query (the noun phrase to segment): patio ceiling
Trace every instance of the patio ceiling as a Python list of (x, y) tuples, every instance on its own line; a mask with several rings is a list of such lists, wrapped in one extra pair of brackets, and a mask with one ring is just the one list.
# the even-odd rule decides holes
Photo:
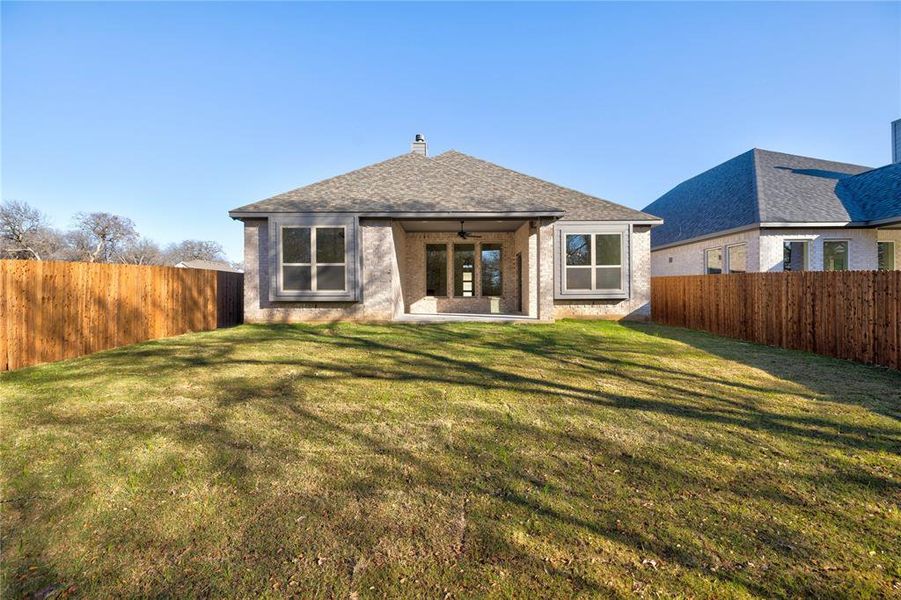
[[(443, 220), (439, 219), (431, 220), (397, 220), (406, 232), (456, 232), (461, 229), (460, 220)], [(514, 231), (528, 221), (525, 219), (474, 219), (463, 221), (464, 229), (468, 231), (481, 231), (485, 232)]]

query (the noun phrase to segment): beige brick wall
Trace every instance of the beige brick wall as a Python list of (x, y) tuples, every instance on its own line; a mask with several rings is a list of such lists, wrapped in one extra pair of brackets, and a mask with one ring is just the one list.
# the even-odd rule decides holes
[[(513, 277), (514, 271), (515, 236), (513, 232), (479, 232), (480, 238), (463, 241), (453, 232), (410, 232), (405, 234), (405, 254), (407, 261), (402, 282), (403, 293), (407, 311), (412, 314), (459, 313), (490, 314), (492, 306), (490, 298), (481, 296), (481, 263), (479, 256), (480, 244), (500, 244), (502, 255), (502, 294), (500, 298), (499, 309), (501, 313), (514, 313), (517, 308), (517, 288)], [(475, 248), (475, 297), (453, 297), (453, 255), (452, 250), (455, 243), (473, 244)], [(447, 281), (448, 297), (432, 297), (426, 295), (425, 251), (427, 244), (446, 244), (448, 251), (448, 277)]]
[(514, 252), (520, 254), (522, 258), (522, 314), (535, 318), (537, 314), (538, 279), (535, 267), (537, 263), (538, 241), (537, 233), (532, 231), (531, 222), (526, 222), (514, 232)]
[(362, 282), (362, 302), (271, 302), (269, 298), (268, 229), (266, 219), (245, 220), (245, 322), (293, 322), (347, 320), (361, 320), (384, 321), (391, 320), (403, 310), (401, 299), (398, 256), (395, 250), (395, 231), (390, 220), (361, 220), (360, 226), (362, 270), (359, 276)]
[(747, 243), (747, 268), (749, 272), (759, 271), (760, 257), (759, 243), (760, 237), (759, 230), (755, 229), (697, 242), (654, 251), (651, 254), (651, 270), (652, 276), (686, 275), (699, 275), (705, 272), (704, 255), (705, 249), (716, 248), (722, 248), (725, 261), (725, 248), (730, 245)]
[(269, 302), (268, 227), (265, 219), (245, 220), (245, 322), (287, 322), (353, 320), (389, 321), (407, 312), (415, 314), (460, 313), (490, 314), (492, 308), (490, 299), (481, 297), (481, 268), (478, 250), (481, 243), (500, 243), (502, 248), (503, 282), (499, 308), (502, 313), (515, 314), (518, 307), (518, 287), (515, 280), (515, 254), (522, 254), (523, 280), (523, 313), (547, 321), (564, 317), (603, 318), (645, 318), (649, 310), (649, 227), (636, 228), (629, 245), (629, 258), (632, 270), (631, 296), (629, 300), (554, 301), (554, 223), (549, 220), (540, 221), (534, 231), (527, 222), (515, 232), (484, 232), (481, 239), (470, 240), (476, 246), (475, 277), (476, 296), (469, 298), (433, 298), (425, 296), (425, 245), (433, 243), (449, 244), (448, 291), (453, 291), (452, 245), (459, 240), (455, 233), (406, 233), (399, 224), (388, 219), (360, 219), (361, 268), (359, 275), (362, 296), (360, 302)]
[(650, 226), (635, 226), (630, 237), (626, 267), (632, 272), (629, 283), (629, 298), (624, 300), (554, 300), (554, 318), (560, 318), (624, 319), (637, 320), (647, 320), (650, 316), (650, 285), (651, 267), (650, 244)]

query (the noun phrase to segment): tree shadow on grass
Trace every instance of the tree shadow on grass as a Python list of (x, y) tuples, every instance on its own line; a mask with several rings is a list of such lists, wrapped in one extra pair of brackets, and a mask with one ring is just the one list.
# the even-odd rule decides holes
[[(833, 559), (803, 523), (826, 517), (845, 529), (846, 542), (875, 526), (852, 521), (835, 502), (822, 506), (795, 486), (826, 491), (841, 475), (848, 490), (870, 499), (898, 494), (893, 480), (837, 461), (790, 481), (760, 465), (736, 478), (701, 469), (696, 454), (733, 464), (763, 436), (790, 440), (806, 452), (892, 452), (900, 432), (891, 426), (851, 425), (824, 417), (788, 414), (758, 404), (759, 397), (776, 393), (831, 400), (830, 393), (805, 382), (723, 381), (685, 368), (675, 373), (655, 363), (662, 353), (677, 357), (683, 347), (670, 341), (651, 347), (642, 340), (610, 337), (609, 326), (552, 329), (500, 326), (473, 329), (450, 326), (331, 326), (255, 326), (150, 343), (72, 362), (74, 367), (15, 372), (5, 382), (26, 386), (45, 410), (28, 413), (34, 431), (62, 429), (86, 439), (135, 440), (108, 451), (122, 460), (147, 440), (162, 438), (183, 452), (197, 455), (190, 482), (161, 475), (173, 489), (202, 484), (232, 503), (217, 549), (184, 545), (211, 536), (204, 521), (186, 523), (184, 536), (173, 536), (145, 514), (131, 526), (112, 526), (91, 542), (109, 546), (137, 565), (156, 555), (141, 575), (140, 594), (235, 595), (263, 590), (270, 575), (287, 581), (293, 567), (309, 578), (330, 581), (334, 592), (366, 591), (368, 580), (403, 565), (448, 564), (440, 579), (477, 593), (477, 583), (454, 569), (476, 573), (475, 581), (506, 565), (557, 589), (548, 595), (620, 593), (591, 576), (592, 567), (579, 561), (587, 537), (611, 552), (612, 572), (677, 592), (682, 577), (707, 579), (761, 595), (800, 594), (832, 596), (856, 582), (839, 573), (826, 576), (797, 567)], [(184, 422), (165, 413), (136, 420), (55, 410), (67, 400), (57, 390), (111, 387), (122, 378), (147, 378), (182, 385), (202, 376), (210, 404), (203, 415)], [(604, 427), (626, 413), (656, 420), (631, 423), (641, 435), (664, 433), (674, 440), (668, 452), (652, 452), (647, 444), (622, 441)], [(67, 493), (111, 486), (107, 474), (91, 466), (89, 454), (75, 453), (53, 468), (77, 473)], [(47, 566), (47, 574), (12, 590), (32, 591), (61, 576), (56, 550), (33, 538), (27, 542), (34, 562)], [(717, 443), (693, 432), (691, 424), (716, 431), (748, 433), (746, 443)], [(40, 499), (18, 503), (22, 524), (47, 519), (48, 505)], [(218, 560), (232, 573), (210, 581), (197, 574)], [(772, 569), (757, 571), (741, 562), (758, 553), (766, 555)], [(42, 481), (61, 479), (27, 479), (36, 495), (54, 495)], [(443, 390), (451, 400), (420, 399), (421, 389)], [(470, 499), (461, 534), (449, 526)], [(242, 426), (249, 414), (258, 414), (267, 431)], [(174, 501), (158, 515), (163, 522), (184, 508)], [(659, 560), (667, 574), (651, 573), (643, 558)], [(398, 559), (396, 540), (407, 540), (414, 550)], [(300, 567), (285, 566), (284, 554), (303, 555)], [(576, 417), (598, 424), (594, 427), (571, 425)], [(390, 413), (393, 404), (406, 404), (408, 412)], [(432, 423), (449, 422), (451, 429), (430, 428)], [(406, 510), (387, 510), (399, 498)], [(299, 531), (298, 523), (310, 523), (314, 531)], [(363, 555), (369, 568), (357, 569)]]
[(624, 326), (642, 334), (675, 341), (714, 356), (760, 370), (782, 380), (794, 382), (813, 392), (814, 398), (859, 406), (897, 420), (901, 420), (901, 372), (887, 368), (863, 364), (801, 351), (779, 348), (718, 336), (704, 332), (681, 328), (661, 326), (649, 323), (623, 322)]

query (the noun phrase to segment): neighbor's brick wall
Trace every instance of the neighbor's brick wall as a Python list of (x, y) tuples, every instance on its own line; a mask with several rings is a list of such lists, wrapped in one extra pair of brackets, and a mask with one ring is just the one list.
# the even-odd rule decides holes
[(244, 320), (249, 323), (260, 322), (291, 322), (345, 320), (363, 320), (384, 321), (391, 320), (402, 309), (400, 289), (399, 264), (394, 242), (395, 233), (390, 220), (362, 220), (360, 224), (362, 269), (358, 276), (362, 282), (362, 302), (269, 302), (268, 226), (266, 219), (250, 219), (245, 221), (245, 307)]
[(626, 319), (635, 320), (647, 320), (650, 316), (650, 279), (651, 275), (650, 226), (635, 226), (630, 237), (625, 268), (631, 267), (631, 277), (628, 283), (630, 292), (628, 300), (556, 300), (554, 306), (554, 318)]
[[(491, 312), (491, 299), (481, 296), (481, 262), (479, 258), (480, 244), (493, 243), (501, 243), (502, 261), (502, 294), (500, 298), (500, 313), (512, 313), (517, 309), (516, 294), (517, 290), (513, 276), (515, 267), (514, 262), (514, 232), (479, 232), (481, 239), (473, 239), (462, 242), (454, 232), (410, 232), (405, 234), (405, 248), (406, 266), (403, 277), (403, 293), (408, 312), (412, 314), (463, 313), (488, 314)], [(455, 243), (472, 243), (475, 247), (475, 297), (453, 297), (453, 259), (452, 248)], [(448, 297), (430, 297), (426, 294), (425, 250), (427, 244), (446, 244), (448, 249), (448, 266), (447, 281)]]
[(686, 275), (699, 275), (705, 272), (704, 255), (705, 249), (720, 247), (723, 251), (723, 256), (725, 261), (725, 247), (730, 245), (743, 243), (747, 244), (748, 262), (747, 268), (749, 272), (759, 271), (760, 260), (759, 230), (755, 229), (710, 239), (702, 241), (654, 251), (651, 254), (651, 270), (652, 276)]
[(760, 271), (782, 272), (783, 268), (783, 241), (788, 240), (806, 240), (810, 241), (809, 256), (809, 271), (823, 271), (823, 241), (828, 240), (848, 240), (850, 257), (849, 266), (850, 270), (875, 270), (877, 266), (877, 231), (872, 229), (765, 229), (760, 232)]

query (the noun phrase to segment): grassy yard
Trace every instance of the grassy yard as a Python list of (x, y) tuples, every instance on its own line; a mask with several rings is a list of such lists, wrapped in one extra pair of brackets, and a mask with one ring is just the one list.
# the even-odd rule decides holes
[(899, 597), (901, 588), (901, 374), (801, 353), (773, 349), (671, 328), (598, 322), (563, 322), (553, 325), (247, 326), (151, 342), (68, 361), (0, 375), (2, 418), (2, 595), (234, 597), (659, 597)]

